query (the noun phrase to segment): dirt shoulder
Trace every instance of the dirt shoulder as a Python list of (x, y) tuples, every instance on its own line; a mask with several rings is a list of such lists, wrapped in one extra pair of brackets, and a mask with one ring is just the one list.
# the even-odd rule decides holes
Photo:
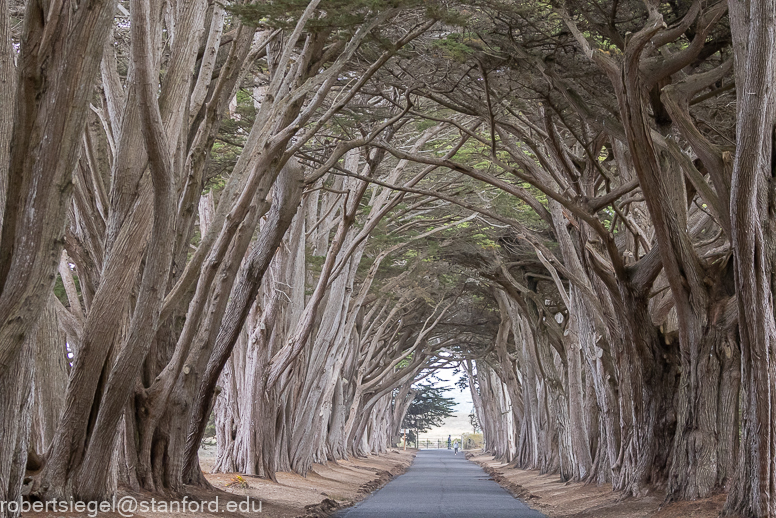
[(394, 477), (404, 472), (412, 464), (416, 451), (391, 450), (386, 454), (345, 460), (324, 464), (315, 464), (306, 478), (297, 474), (281, 472), (277, 474), (277, 483), (262, 478), (243, 477), (249, 488), (233, 483), (236, 477), (232, 474), (219, 474), (205, 475), (212, 485), (238, 495), (261, 499), (263, 504), (262, 515), (274, 518), (288, 517), (323, 518), (341, 508), (353, 505), (384, 485)]
[[(234, 474), (205, 474), (208, 481), (216, 488), (217, 492), (203, 492), (191, 495), (186, 501), (172, 500), (165, 502), (156, 497), (153, 501), (149, 495), (123, 495), (118, 498), (118, 507), (108, 508), (99, 512), (91, 512), (87, 509), (52, 512), (23, 512), (24, 517), (44, 518), (79, 517), (90, 516), (102, 518), (181, 518), (189, 517), (206, 518), (254, 518), (258, 516), (269, 518), (324, 518), (341, 508), (353, 505), (384, 485), (394, 477), (404, 472), (412, 464), (416, 451), (391, 450), (385, 454), (314, 465), (307, 477), (291, 473), (277, 473), (277, 482), (256, 477)], [(122, 510), (121, 506), (134, 501), (135, 508), (127, 507)], [(203, 469), (209, 469), (208, 462), (203, 460)]]
[(579, 483), (563, 483), (557, 475), (541, 475), (538, 471), (507, 468), (505, 464), (494, 461), (493, 457), (488, 455), (467, 454), (467, 458), (481, 465), (492, 478), (511, 493), (525, 502), (531, 507), (542, 512), (551, 518), (644, 518), (648, 517), (663, 518), (717, 518), (724, 504), (726, 494), (722, 494), (696, 501), (675, 503), (662, 506), (665, 495), (657, 492), (638, 499), (634, 498), (622, 499), (620, 494), (612, 491), (610, 486), (598, 486)]

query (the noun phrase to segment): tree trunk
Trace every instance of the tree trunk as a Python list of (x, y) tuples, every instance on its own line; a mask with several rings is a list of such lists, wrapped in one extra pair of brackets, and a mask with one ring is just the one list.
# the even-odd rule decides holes
[[(7, 3), (0, 3), (0, 92), (4, 100), (0, 115), (0, 223), (0, 323), (0, 405), (2, 413), (4, 443), (0, 450), (0, 501), (18, 500), (25, 465), (30, 418), (28, 402), (31, 379), (31, 352), (25, 344), (48, 303), (55, 280), (72, 191), (72, 176), (80, 149), (82, 132), (86, 121), (91, 88), (84, 86), (95, 78), (116, 2), (96, 1), (87, 9), (74, 10), (70, 2), (50, 5), (46, 2), (28, 2), (18, 62), (18, 85), (12, 82), (14, 50), (10, 46)], [(13, 127), (9, 135), (9, 111), (14, 107)]]
[(56, 428), (64, 408), (69, 366), (65, 339), (58, 326), (56, 307), (59, 302), (52, 293), (43, 314), (40, 318), (37, 329), (31, 337), (34, 361), (34, 398), (30, 444), (30, 451), (42, 457), (47, 452), (54, 437)]
[(743, 2), (729, 2), (729, 8), (735, 55), (735, 72), (737, 88), (737, 152), (734, 160), (731, 199), (731, 223), (742, 359), (742, 396), (743, 414), (741, 445), (735, 481), (726, 501), (725, 514), (732, 515), (738, 513), (759, 518), (776, 516), (774, 453), (776, 449), (774, 410), (776, 406), (776, 393), (773, 389), (776, 378), (776, 363), (772, 356), (776, 331), (773, 302), (774, 274), (773, 195), (771, 186), (773, 166), (772, 141), (774, 126), (774, 63), (776, 50), (773, 40), (776, 29), (776, 6), (772, 0), (751, 0)]
[(34, 344), (30, 341), (22, 349), (4, 375), (0, 377), (0, 433), (3, 439), (0, 443), (0, 500), (6, 504), (0, 511), (0, 518), (15, 518), (21, 514), (9, 511), (9, 503), (16, 502), (21, 506), (22, 496), (22, 486), (27, 458), (31, 420), (33, 358), (31, 349)]
[[(18, 82), (15, 95), (8, 98), (15, 100), (14, 124), (11, 136), (9, 161), (0, 166), (0, 172), (7, 175), (0, 242), (0, 321), (0, 377), (20, 352), (27, 334), (34, 328), (53, 287), (62, 246), (66, 217), (72, 194), (72, 176), (81, 146), (81, 138), (87, 116), (91, 89), (86, 87), (96, 76), (115, 7), (115, 1), (94, 1), (90, 9), (73, 10), (70, 3), (27, 2), (18, 66)], [(0, 61), (2, 78), (6, 80), (12, 64), (6, 29), (6, 11), (3, 3), (3, 26), (0, 30)], [(9, 137), (1, 128), (0, 146)]]
[(590, 449), (590, 436), (584, 414), (586, 407), (584, 389), (582, 378), (582, 341), (589, 337), (589, 332), (583, 327), (577, 307), (586, 303), (578, 294), (578, 290), (572, 288), (571, 292), (569, 314), (571, 320), (569, 324), (570, 332), (564, 341), (564, 345), (566, 350), (569, 416), (569, 430), (575, 461), (574, 472), (574, 481), (584, 480), (591, 474), (593, 461)]

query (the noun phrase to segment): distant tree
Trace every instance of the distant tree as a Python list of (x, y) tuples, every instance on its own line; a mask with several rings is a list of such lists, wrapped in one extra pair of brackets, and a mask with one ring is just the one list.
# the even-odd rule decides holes
[(469, 416), (470, 425), (471, 425), (473, 429), (473, 433), (478, 433), (481, 431), (481, 427), (478, 416), (477, 415), (475, 409), (473, 409)]
[(403, 420), (402, 428), (407, 428), (411, 430), (409, 438), (417, 443), (418, 434), (427, 432), (434, 427), (441, 426), (445, 418), (453, 416), (452, 410), (455, 405), (454, 399), (443, 395), (448, 389), (444, 387), (436, 387), (428, 385), (421, 385), (414, 388), (416, 394)]

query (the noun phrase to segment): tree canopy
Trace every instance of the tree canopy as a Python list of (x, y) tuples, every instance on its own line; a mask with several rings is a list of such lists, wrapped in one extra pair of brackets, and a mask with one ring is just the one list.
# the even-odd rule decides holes
[(443, 424), (445, 419), (454, 415), (455, 399), (443, 396), (448, 388), (431, 385), (421, 384), (412, 388), (415, 393), (413, 401), (409, 406), (402, 422), (402, 428), (411, 429), (417, 434), (424, 433)]
[(177, 495), (209, 485), (199, 465), (198, 448), (211, 414), (219, 446), (215, 470), (270, 477), (283, 470), (306, 474), (314, 463), (386, 451), (404, 422), (426, 429), (449, 410), (449, 402), (426, 379), (442, 367), (463, 371), (490, 453), (514, 466), (556, 473), (563, 479), (607, 484), (627, 497), (663, 490), (669, 501), (726, 493), (725, 515), (776, 516), (773, 341), (776, 336), (773, 159), (776, 7), (774, 0), (710, 1), (693, 0), (421, 1), (272, 0), (251, 3), (153, 0), (0, 0), (0, 502), (24, 498), (108, 500), (121, 488)]

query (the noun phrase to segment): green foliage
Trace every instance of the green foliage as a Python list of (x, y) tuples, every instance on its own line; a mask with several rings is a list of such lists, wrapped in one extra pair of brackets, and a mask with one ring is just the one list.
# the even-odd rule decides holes
[(466, 62), (475, 51), (475, 47), (470, 44), (474, 41), (463, 34), (454, 33), (448, 35), (443, 39), (434, 41), (434, 46), (442, 51), (445, 56), (459, 62)]
[[(403, 9), (422, 8), (427, 18), (438, 20), (450, 26), (464, 26), (468, 18), (457, 9), (452, 9), (447, 5), (430, 0), (322, 0), (318, 7), (318, 14), (307, 21), (305, 29), (310, 32), (346, 35), (378, 13), (390, 9)], [(237, 16), (245, 25), (270, 27), (288, 30), (293, 28), (309, 4), (309, 0), (261, 0), (245, 5), (228, 6), (228, 10)]]
[(306, 252), (305, 260), (306, 262), (306, 270), (315, 273), (317, 276), (321, 271), (326, 258), (326, 255), (315, 255), (311, 246), (308, 246)]
[(215, 412), (211, 412), (208, 419), (203, 437), (203, 443), (212, 439), (216, 437), (215, 418)]
[(224, 188), (229, 174), (232, 170), (242, 152), (244, 143), (254, 123), (256, 112), (251, 92), (241, 89), (236, 94), (237, 105), (230, 117), (226, 117), (221, 121), (218, 136), (213, 145), (207, 166), (206, 175), (205, 192), (212, 192), (218, 194)]
[[(322, 0), (319, 5), (320, 16), (314, 17), (308, 21), (306, 29), (311, 32), (323, 32), (354, 27), (364, 22), (370, 14), (386, 9), (401, 7), (413, 7), (423, 4), (418, 0)], [(230, 7), (230, 11), (237, 15), (247, 24), (255, 26), (263, 25), (275, 28), (292, 29), (309, 4), (309, 0), (265, 0), (246, 5)]]
[[(490, 202), (491, 208), (500, 214), (520, 222), (530, 229), (537, 230), (543, 230), (547, 228), (546, 222), (527, 204), (521, 200), (505, 192), (499, 192)], [(525, 188), (541, 203), (546, 206), (546, 195), (524, 183), (520, 186)]]
[(402, 424), (402, 428), (408, 428), (419, 433), (424, 433), (431, 429), (442, 425), (445, 418), (450, 417), (454, 415), (452, 411), (455, 405), (454, 399), (442, 396), (449, 389), (442, 387), (436, 387), (429, 385), (420, 385), (415, 387), (416, 393), (415, 398), (409, 407)]
[(397, 364), (397, 369), (401, 369), (405, 368), (411, 364), (415, 356), (414, 352), (409, 354)]
[[(54, 293), (55, 295), (65, 307), (69, 307), (70, 304), (67, 296), (61, 276), (57, 274), (54, 287)], [(72, 276), (75, 284), (76, 292), (80, 295), (81, 291), (80, 287), (80, 283), (77, 275), (73, 274)]]
[(461, 439), (461, 448), (467, 450), (482, 448), (484, 444), (484, 439), (482, 433), (474, 432), (476, 433), (466, 433), (462, 434)]
[(423, 119), (418, 121), (414, 125), (414, 127), (417, 132), (422, 132), (432, 127), (436, 126), (439, 122), (429, 119)]
[(61, 276), (57, 275), (54, 287), (54, 294), (60, 301), (63, 305), (68, 306), (68, 301), (63, 282)]

